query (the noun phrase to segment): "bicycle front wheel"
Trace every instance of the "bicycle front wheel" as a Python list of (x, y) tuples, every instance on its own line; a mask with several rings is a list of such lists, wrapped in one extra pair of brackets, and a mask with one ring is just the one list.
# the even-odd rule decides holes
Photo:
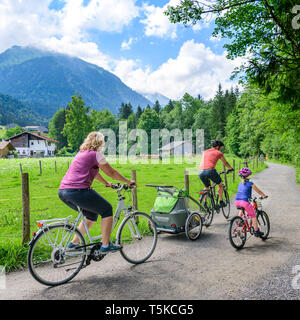
[[(157, 242), (157, 230), (154, 222), (150, 216), (145, 213), (141, 212), (134, 212), (123, 220), (118, 230), (117, 239), (118, 244), (122, 246), (122, 248), (120, 251), (121, 255), (129, 262), (135, 264), (139, 264), (145, 262), (153, 253), (155, 249)], [(154, 226), (150, 231), (149, 225)]]
[(225, 202), (226, 206), (224, 207), (222, 207), (222, 212), (225, 218), (228, 219), (230, 215), (230, 202), (229, 195), (227, 191), (228, 190), (224, 190), (223, 195), (223, 201)]
[(260, 231), (261, 231), (265, 234), (260, 238), (264, 240), (267, 239), (270, 231), (270, 224), (268, 216), (265, 211), (258, 211), (257, 215), (257, 219)]
[(81, 269), (84, 263), (86, 255), (86, 248), (84, 247), (77, 249), (69, 249), (68, 246), (74, 234), (80, 239), (79, 246), (85, 246), (85, 241), (81, 233), (78, 229), (72, 230), (72, 226), (64, 225), (53, 225), (41, 230), (31, 244), (29, 249), (27, 258), (29, 270), (34, 279), (43, 284), (49, 286), (54, 286), (63, 284), (69, 281), (76, 276)]

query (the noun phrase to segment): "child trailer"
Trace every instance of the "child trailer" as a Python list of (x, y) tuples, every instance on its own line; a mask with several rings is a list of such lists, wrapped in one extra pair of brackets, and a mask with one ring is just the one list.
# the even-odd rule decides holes
[(149, 187), (153, 187), (157, 189), (157, 196), (152, 210), (151, 211), (151, 217), (155, 223), (156, 231), (176, 234), (177, 233), (185, 232), (186, 236), (191, 240), (195, 240), (200, 237), (202, 230), (202, 219), (199, 213), (195, 211), (191, 211), (188, 204), (188, 191), (183, 189), (178, 189), (173, 186), (145, 185)]

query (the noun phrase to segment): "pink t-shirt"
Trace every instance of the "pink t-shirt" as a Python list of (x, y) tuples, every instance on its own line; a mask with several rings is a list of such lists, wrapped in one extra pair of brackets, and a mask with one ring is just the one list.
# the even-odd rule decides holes
[(205, 151), (204, 150), (203, 156), (201, 160), (200, 166), (200, 170), (214, 169), (216, 165), (218, 160), (223, 156), (223, 153), (220, 151), (214, 148), (212, 148)]
[(100, 153), (96, 151), (90, 150), (84, 150), (78, 152), (74, 158), (68, 170), (62, 180), (59, 189), (86, 189), (90, 187), (94, 179), (99, 171), (99, 163), (105, 163), (105, 157)]

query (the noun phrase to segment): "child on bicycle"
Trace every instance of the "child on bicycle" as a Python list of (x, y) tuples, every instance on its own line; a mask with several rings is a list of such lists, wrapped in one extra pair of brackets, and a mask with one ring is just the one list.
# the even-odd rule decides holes
[(239, 172), (239, 176), (240, 176), (242, 180), (239, 184), (238, 187), (238, 191), (235, 200), (235, 206), (238, 207), (243, 207), (247, 213), (247, 214), (252, 220), (252, 224), (254, 228), (254, 234), (256, 237), (260, 237), (264, 235), (264, 233), (259, 230), (258, 224), (256, 216), (256, 213), (253, 207), (249, 201), (252, 195), (252, 189), (253, 189), (264, 198), (267, 198), (267, 194), (266, 196), (253, 182), (249, 181), (249, 177), (252, 173), (250, 169), (246, 167), (246, 168), (241, 169)]

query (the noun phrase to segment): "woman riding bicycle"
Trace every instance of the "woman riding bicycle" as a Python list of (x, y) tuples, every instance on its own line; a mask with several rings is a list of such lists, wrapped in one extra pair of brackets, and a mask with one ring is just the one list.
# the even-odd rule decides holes
[(215, 167), (219, 159), (221, 160), (226, 167), (233, 171), (233, 169), (229, 163), (228, 163), (223, 154), (220, 150), (222, 146), (224, 146), (223, 142), (218, 140), (214, 140), (211, 144), (212, 144), (212, 148), (204, 151), (201, 161), (200, 166), (199, 176), (204, 185), (207, 191), (210, 187), (210, 180), (211, 180), (218, 185), (218, 189), (219, 199), (220, 200), (219, 205), (221, 207), (225, 207), (226, 205), (223, 200), (223, 187), (222, 180), (220, 176), (216, 170)]
[(257, 237), (263, 236), (265, 234), (259, 230), (258, 224), (255, 211), (253, 207), (249, 201), (252, 195), (252, 189), (253, 189), (264, 198), (267, 198), (267, 194), (266, 196), (253, 182), (250, 182), (248, 178), (252, 173), (250, 169), (246, 167), (246, 168), (241, 169), (239, 172), (239, 176), (240, 176), (242, 180), (239, 184), (238, 187), (238, 191), (235, 200), (235, 206), (238, 207), (243, 207), (247, 213), (248, 215), (252, 220), (252, 224), (254, 228), (254, 235)]
[[(100, 132), (93, 131), (89, 134), (80, 147), (80, 150), (74, 158), (67, 172), (61, 182), (59, 189), (59, 198), (70, 207), (77, 211), (77, 206), (81, 207), (89, 230), (97, 220), (99, 214), (101, 215), (102, 245), (100, 250), (104, 253), (118, 251), (121, 247), (110, 242), (110, 237), (113, 221), (113, 210), (111, 204), (95, 191), (91, 187), (93, 180), (95, 179), (101, 182), (107, 187), (111, 187), (111, 183), (106, 181), (99, 173), (99, 168), (107, 175), (112, 178), (128, 184), (134, 186), (134, 182), (129, 180), (124, 177), (116, 170), (111, 167), (101, 152), (103, 151), (105, 142), (104, 137)], [(76, 235), (70, 244), (70, 248), (78, 246), (79, 240)], [(86, 232), (82, 221), (78, 228), (83, 234)]]

